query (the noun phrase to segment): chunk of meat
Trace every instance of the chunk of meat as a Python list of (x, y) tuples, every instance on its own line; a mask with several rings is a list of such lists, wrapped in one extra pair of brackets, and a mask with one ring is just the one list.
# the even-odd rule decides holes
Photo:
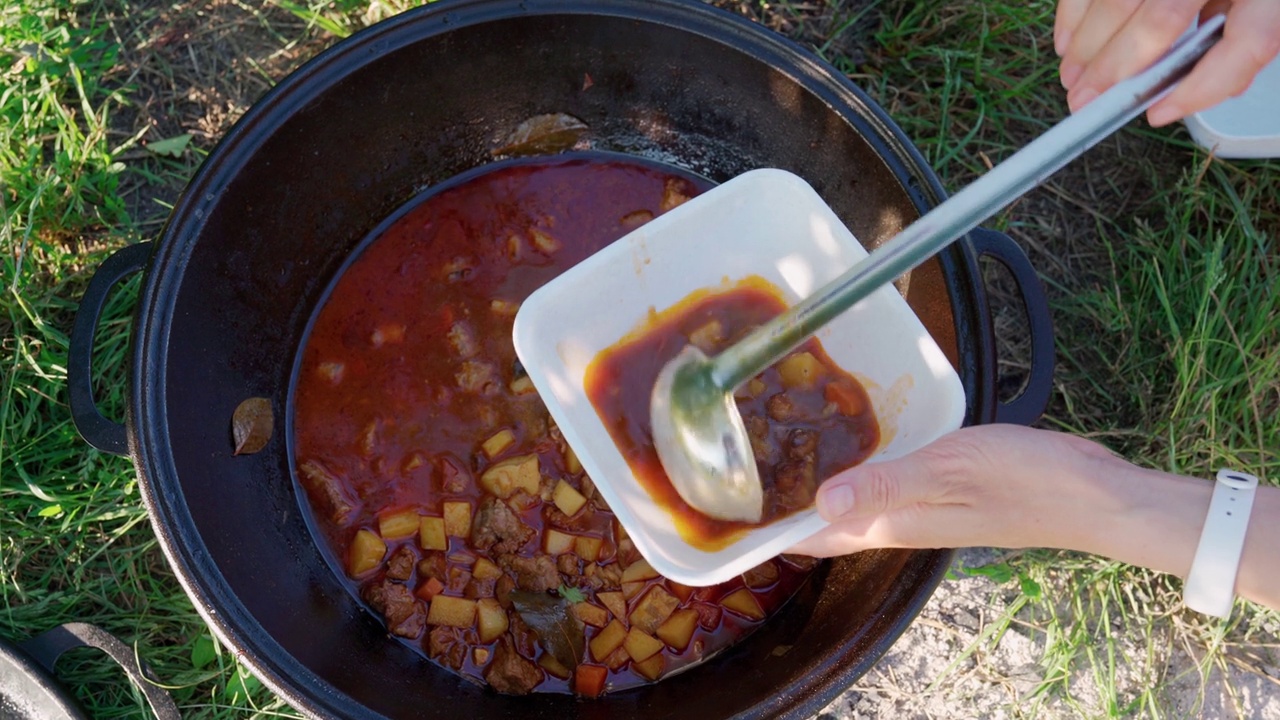
[(793, 429), (787, 435), (786, 451), (789, 459), (810, 462), (815, 462), (818, 439), (818, 434), (814, 431), (803, 429)]
[(383, 588), (384, 607), (383, 612), (387, 625), (394, 634), (411, 639), (419, 636), (425, 625), (425, 610), (421, 602), (415, 598), (405, 585), (389, 581), (384, 581)]
[(796, 568), (802, 570), (812, 570), (822, 561), (818, 558), (804, 555), (788, 554), (784, 554), (780, 556), (783, 561)]
[(454, 353), (465, 360), (478, 355), (480, 348), (474, 330), (466, 320), (460, 320), (452, 325), (447, 334), (448, 341)]
[(471, 532), (471, 544), (474, 549), (500, 555), (510, 554), (516, 552), (535, 536), (536, 531), (521, 521), (508, 505), (495, 497), (487, 496), (480, 504), (473, 520)]
[(509, 634), (513, 641), (515, 649), (521, 654), (527, 657), (534, 657), (539, 643), (537, 636), (523, 619), (519, 612), (508, 612), (509, 622)]
[(772, 437), (768, 421), (759, 415), (744, 416), (744, 423), (748, 433), (755, 460), (759, 463), (772, 464), (778, 460), (778, 450)]
[(361, 596), (370, 606), (376, 613), (383, 614), (386, 608), (386, 597), (384, 583), (380, 581), (378, 582), (372, 582), (364, 586), (361, 591)]
[(776, 564), (770, 560), (753, 567), (742, 575), (745, 586), (755, 589), (762, 589), (772, 585), (779, 579), (779, 570)]
[(448, 572), (448, 579), (445, 583), (445, 591), (451, 595), (462, 595), (471, 581), (472, 577), (471, 572), (463, 568), (457, 567), (451, 567)]
[(794, 404), (790, 397), (785, 393), (777, 393), (769, 398), (766, 402), (766, 411), (770, 418), (779, 422), (787, 422), (794, 418), (795, 414), (795, 409)]
[(544, 554), (540, 554), (534, 557), (524, 557), (513, 555), (503, 555), (498, 558), (498, 564), (514, 576), (516, 584), (520, 589), (535, 592), (543, 592), (558, 588), (561, 583), (561, 577), (552, 558)]
[(459, 389), (465, 392), (487, 395), (496, 394), (503, 386), (497, 371), (492, 363), (481, 360), (470, 359), (462, 362), (455, 374), (455, 380)]
[(510, 575), (504, 574), (496, 581), (494, 594), (496, 598), (503, 607), (509, 609), (511, 606), (510, 594), (515, 588), (515, 581)]
[(482, 598), (491, 598), (495, 596), (496, 581), (493, 579), (481, 579), (473, 576), (465, 588), (463, 592), (464, 597), (475, 599)]
[(434, 578), (438, 580), (442, 583), (447, 580), (446, 569), (446, 559), (443, 551), (427, 551), (423, 558), (418, 564), (418, 571), (421, 579)]
[(566, 553), (557, 557), (556, 562), (558, 571), (564, 575), (568, 576), (575, 577), (581, 574), (580, 559), (571, 553)]
[(457, 494), (462, 493), (474, 486), (474, 481), (468, 468), (457, 458), (449, 454), (443, 454), (436, 458), (435, 467), (442, 491), (447, 494)]
[(428, 638), (428, 653), (430, 657), (451, 668), (456, 671), (461, 669), (464, 662), (468, 644), (462, 636), (463, 631), (459, 628), (443, 626), (436, 626), (430, 632)]
[(623, 570), (620, 564), (615, 562), (605, 565), (598, 565), (594, 563), (587, 566), (584, 572), (585, 585), (595, 591), (610, 591), (620, 589)]
[(573, 533), (579, 533), (591, 530), (593, 525), (594, 506), (589, 503), (572, 516), (567, 515), (552, 503), (548, 503), (543, 506), (543, 513), (544, 521), (551, 527)]
[(318, 498), (327, 511), (332, 522), (339, 526), (345, 526), (351, 521), (359, 504), (358, 499), (352, 496), (343, 482), (322, 463), (317, 460), (306, 460), (299, 465), (299, 472), (302, 480), (314, 497)]
[(815, 463), (811, 455), (807, 460), (789, 460), (776, 466), (775, 479), (775, 487), (778, 492), (777, 501), (783, 507), (795, 509), (808, 506), (813, 500), (817, 489)]
[(521, 695), (530, 693), (544, 678), (543, 672), (536, 664), (522, 656), (516, 651), (510, 638), (505, 636), (500, 639), (491, 661), (485, 672), (485, 679), (498, 692), (508, 694)]
[(391, 556), (387, 562), (386, 578), (404, 581), (410, 578), (418, 559), (416, 554), (409, 545), (401, 545)]

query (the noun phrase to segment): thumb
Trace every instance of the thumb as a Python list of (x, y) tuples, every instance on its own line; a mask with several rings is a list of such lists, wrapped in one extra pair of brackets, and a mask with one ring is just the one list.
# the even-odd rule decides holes
[(931, 480), (934, 474), (918, 452), (894, 460), (863, 463), (829, 478), (820, 488), (816, 500), (817, 512), (828, 522), (880, 515), (902, 507), (926, 502), (933, 499), (935, 494)]

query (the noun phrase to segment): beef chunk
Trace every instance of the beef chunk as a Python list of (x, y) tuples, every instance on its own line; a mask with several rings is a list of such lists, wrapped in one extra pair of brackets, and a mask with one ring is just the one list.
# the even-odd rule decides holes
[(556, 561), (556, 565), (559, 572), (572, 578), (580, 575), (580, 560), (574, 555), (570, 553), (566, 553), (557, 557)]
[(516, 651), (509, 637), (504, 636), (500, 640), (485, 674), (485, 678), (494, 689), (501, 693), (518, 695), (529, 694), (543, 679), (543, 672), (536, 664), (522, 656)]
[(385, 588), (383, 582), (372, 582), (362, 588), (361, 595), (364, 600), (369, 604), (374, 611), (380, 614), (384, 613), (386, 606)]
[(383, 612), (388, 627), (394, 634), (408, 638), (417, 638), (425, 625), (425, 612), (421, 602), (414, 597), (405, 585), (389, 581), (384, 581), (383, 596), (385, 605)]
[(543, 514), (545, 522), (552, 527), (572, 533), (581, 533), (592, 529), (592, 522), (594, 510), (590, 502), (572, 516), (568, 516), (555, 505), (551, 503), (543, 504)]
[(447, 581), (446, 566), (446, 557), (442, 551), (428, 551), (423, 558), (418, 564), (418, 571), (422, 579), (433, 578), (439, 580), (442, 584)]
[(299, 465), (299, 473), (304, 484), (327, 511), (332, 522), (340, 527), (349, 523), (354, 516), (359, 502), (347, 489), (344, 483), (322, 463), (317, 460), (306, 460)]
[(500, 556), (498, 564), (514, 576), (516, 584), (520, 589), (535, 592), (543, 592), (558, 588), (561, 583), (561, 578), (555, 563), (549, 555), (540, 554), (532, 558), (509, 555)]
[(748, 433), (755, 460), (759, 463), (773, 464), (777, 459), (777, 447), (772, 438), (768, 422), (764, 417), (757, 415), (744, 416), (744, 423)]
[(791, 420), (795, 414), (794, 404), (789, 396), (784, 393), (777, 393), (769, 398), (766, 402), (766, 411), (773, 420), (780, 422), (785, 422)]
[(523, 619), (519, 612), (509, 612), (509, 634), (513, 641), (515, 649), (521, 654), (527, 657), (534, 657), (538, 646), (538, 640), (536, 635)]
[(447, 494), (459, 494), (474, 486), (474, 481), (468, 469), (462, 462), (452, 455), (447, 454), (437, 457), (435, 466), (442, 491)]
[(746, 586), (755, 589), (762, 589), (772, 585), (779, 579), (779, 571), (777, 565), (771, 560), (762, 563), (744, 573), (742, 577)]
[(430, 632), (428, 638), (428, 652), (429, 656), (444, 665), (457, 671), (462, 668), (467, 650), (467, 644), (462, 636), (462, 630), (458, 628), (442, 626), (436, 626)]
[(811, 570), (817, 566), (821, 561), (820, 559), (804, 555), (788, 554), (784, 554), (780, 556), (783, 561), (796, 568), (802, 570)]
[(522, 547), (536, 534), (535, 530), (525, 525), (513, 511), (502, 501), (489, 495), (480, 504), (473, 521), (471, 535), (471, 544), (474, 549), (481, 551), (489, 551), (498, 555), (514, 553)]
[(795, 429), (788, 432), (786, 450), (789, 459), (810, 462), (815, 462), (818, 439), (817, 433), (813, 431), (804, 429)]
[(417, 560), (416, 554), (409, 545), (401, 545), (392, 555), (387, 562), (386, 578), (404, 581), (410, 578)]
[(461, 595), (472, 579), (472, 575), (470, 571), (463, 568), (453, 567), (448, 570), (448, 578), (445, 584), (445, 591), (451, 595)]
[(506, 386), (502, 382), (496, 369), (492, 363), (486, 361), (473, 359), (463, 361), (455, 375), (455, 380), (459, 389), (465, 392), (483, 395), (493, 395)]
[(495, 589), (496, 581), (493, 579), (481, 579), (472, 577), (470, 581), (466, 586), (463, 592), (464, 597), (475, 599), (482, 598), (491, 598), (495, 596)]
[(496, 598), (504, 608), (510, 608), (511, 604), (510, 598), (510, 594), (515, 588), (515, 580), (509, 575), (505, 574), (496, 581), (494, 593)]
[(789, 460), (776, 466), (775, 487), (778, 492), (778, 503), (784, 507), (794, 509), (805, 507), (811, 503), (816, 493), (815, 463), (810, 455), (810, 460)]
[(597, 565), (592, 563), (584, 570), (584, 584), (592, 590), (601, 591), (618, 590), (621, 586), (622, 568), (619, 563), (611, 563), (607, 565)]

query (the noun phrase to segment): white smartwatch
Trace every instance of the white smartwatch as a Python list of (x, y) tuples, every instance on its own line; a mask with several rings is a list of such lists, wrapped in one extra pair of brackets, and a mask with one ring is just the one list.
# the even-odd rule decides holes
[(1196, 553), (1184, 585), (1184, 601), (1187, 607), (1208, 615), (1224, 617), (1230, 614), (1235, 596), (1235, 582), (1258, 481), (1256, 476), (1232, 470), (1220, 470), (1217, 474), (1214, 490)]

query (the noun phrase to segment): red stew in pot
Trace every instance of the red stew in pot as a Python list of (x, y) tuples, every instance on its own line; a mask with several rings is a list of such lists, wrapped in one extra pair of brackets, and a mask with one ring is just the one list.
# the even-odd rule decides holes
[[(294, 394), (293, 446), (297, 477), (312, 507), (314, 525), (360, 598), (384, 620), (390, 633), (443, 666), (504, 693), (569, 692), (590, 696), (651, 682), (710, 657), (750, 632), (792, 596), (816, 565), (810, 558), (780, 556), (721, 586), (693, 589), (662, 578), (640, 556), (565, 443), (519, 364), (511, 340), (513, 318), (522, 300), (536, 288), (627, 232), (705, 189), (705, 183), (664, 167), (603, 156), (502, 165), (435, 192), (392, 219), (339, 277), (314, 320), (303, 351)], [(728, 320), (728, 332), (759, 317), (749, 313)]]

